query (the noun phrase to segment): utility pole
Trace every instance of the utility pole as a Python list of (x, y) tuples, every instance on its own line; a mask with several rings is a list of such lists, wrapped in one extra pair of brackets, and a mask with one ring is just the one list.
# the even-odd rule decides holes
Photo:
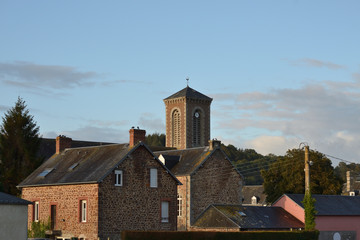
[(305, 174), (305, 193), (309, 192), (310, 190), (310, 169), (309, 152), (309, 146), (306, 145), (304, 148), (305, 148), (305, 170), (304, 168)]

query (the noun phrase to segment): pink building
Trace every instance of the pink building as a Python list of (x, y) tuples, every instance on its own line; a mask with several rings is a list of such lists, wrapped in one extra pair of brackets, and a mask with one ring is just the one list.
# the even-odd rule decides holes
[[(320, 232), (319, 240), (326, 239), (352, 239), (360, 240), (360, 197), (358, 196), (323, 195), (311, 195), (316, 199), (315, 208), (317, 212), (316, 217), (316, 227)], [(304, 207), (302, 203), (304, 196), (303, 194), (284, 194), (272, 205), (281, 207), (301, 221), (304, 222)]]

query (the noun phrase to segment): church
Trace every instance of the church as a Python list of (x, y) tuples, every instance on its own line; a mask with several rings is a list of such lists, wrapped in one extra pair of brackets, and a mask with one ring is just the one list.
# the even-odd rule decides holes
[(17, 186), (22, 190), (22, 198), (32, 202), (28, 209), (28, 224), (31, 229), (31, 223), (50, 220), (51, 229), (46, 233), (51, 237), (64, 240), (73, 238), (84, 239), (119, 239), (123, 230), (155, 231), (196, 230), (193, 224), (205, 209), (213, 204), (228, 204), (241, 205), (242, 199), (241, 193), (243, 178), (220, 147), (221, 141), (214, 139), (210, 141), (210, 112), (211, 98), (187, 86), (187, 87), (164, 99), (166, 118), (166, 146), (162, 147), (147, 146), (145, 143), (146, 131), (142, 129), (130, 128), (129, 133), (129, 142), (121, 144), (100, 144), (76, 141), (64, 136), (58, 136), (55, 141), (46, 143), (49, 148), (56, 144), (56, 149), (45, 162)]
[(178, 220), (177, 222), (178, 230), (191, 230), (194, 222), (207, 207), (212, 204), (227, 204), (242, 205), (242, 191), (243, 179), (240, 173), (233, 165), (231, 161), (220, 148), (221, 141), (217, 140), (210, 140), (210, 106), (213, 98), (211, 98), (187, 86), (187, 87), (164, 99), (166, 118), (166, 147), (175, 148), (171, 150), (156, 151), (154, 153), (173, 173), (183, 185), (178, 185)]

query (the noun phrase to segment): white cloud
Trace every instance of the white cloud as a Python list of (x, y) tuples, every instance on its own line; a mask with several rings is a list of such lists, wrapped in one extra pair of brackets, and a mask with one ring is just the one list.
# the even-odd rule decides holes
[(162, 119), (160, 117), (159, 119), (159, 114), (148, 113), (147, 111), (147, 113), (143, 113), (140, 117), (138, 123), (140, 123), (136, 126), (135, 127), (139, 126), (141, 129), (145, 129), (148, 135), (149, 134), (157, 132), (155, 133), (165, 133), (165, 125)]
[(266, 154), (271, 153), (278, 155), (283, 155), (285, 154), (284, 149), (288, 149), (297, 148), (299, 144), (299, 139), (291, 138), (287, 138), (283, 136), (260, 136), (246, 143), (245, 144), (250, 148), (254, 149), (260, 153), (264, 155), (268, 155)]
[(360, 151), (356, 139), (360, 139), (360, 129), (359, 125), (360, 119), (360, 88), (359, 81), (355, 78), (346, 82), (338, 83), (337, 87), (334, 87), (335, 82), (323, 82), (305, 85), (299, 88), (287, 89), (273, 89), (268, 92), (255, 92), (241, 93), (236, 95), (228, 94), (228, 98), (215, 106), (228, 105), (233, 117), (229, 118), (226, 114), (220, 115), (222, 108), (218, 108), (213, 111), (216, 115), (213, 124), (215, 129), (218, 128), (227, 133), (226, 141), (240, 148), (252, 148), (263, 154), (273, 153), (278, 154), (284, 154), (289, 148), (298, 147), (299, 143), (304, 141), (309, 143), (310, 147), (325, 153), (358, 161), (360, 160)]

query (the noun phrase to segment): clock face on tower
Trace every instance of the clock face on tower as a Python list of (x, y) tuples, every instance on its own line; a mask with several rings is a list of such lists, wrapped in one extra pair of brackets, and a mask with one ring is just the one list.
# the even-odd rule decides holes
[(195, 114), (196, 119), (197, 118), (199, 118), (199, 113), (197, 111)]

